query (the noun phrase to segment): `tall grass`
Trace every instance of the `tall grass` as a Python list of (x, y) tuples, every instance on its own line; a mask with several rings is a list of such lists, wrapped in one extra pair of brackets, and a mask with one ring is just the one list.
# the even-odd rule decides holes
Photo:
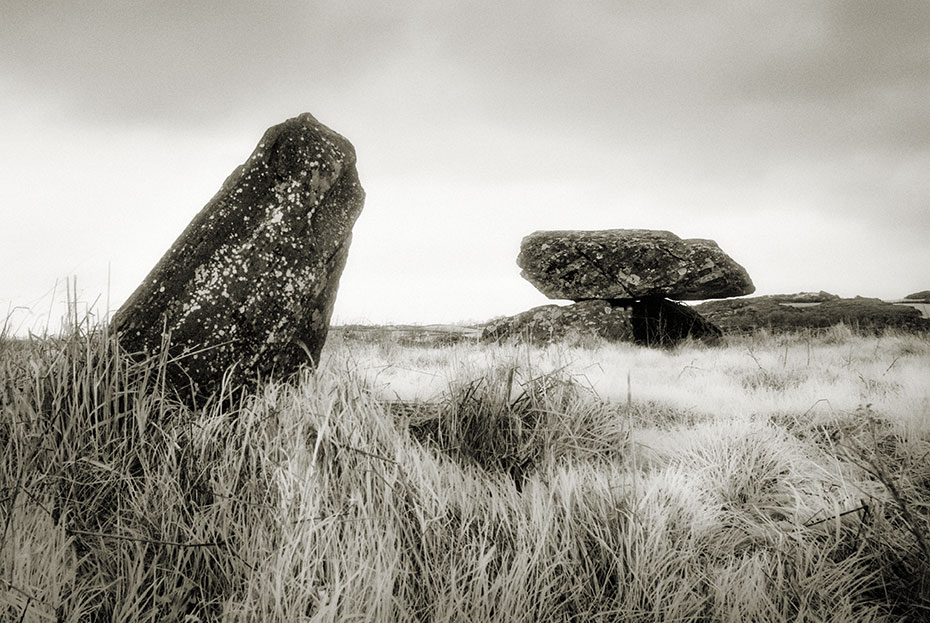
[(164, 382), (165, 361), (132, 362), (107, 335), (76, 332), (66, 337), (0, 343), (0, 620), (208, 621), (840, 621), (919, 620), (930, 608), (928, 473), (930, 390), (920, 383), (930, 366), (930, 342), (914, 336), (752, 337), (713, 348), (693, 344), (666, 351), (598, 344), (584, 348), (457, 345), (442, 348), (330, 343), (318, 370), (244, 396), (229, 388), (224, 398), (193, 410), (174, 399)]

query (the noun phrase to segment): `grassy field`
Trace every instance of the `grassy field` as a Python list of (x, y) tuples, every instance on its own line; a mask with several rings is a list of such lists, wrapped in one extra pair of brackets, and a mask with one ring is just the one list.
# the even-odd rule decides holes
[(21, 621), (764, 621), (901, 621), (930, 619), (930, 338), (911, 335), (858, 336), (841, 326), (820, 333), (729, 338), (719, 347), (687, 344), (666, 351), (591, 342), (546, 347), (479, 345), (467, 340), (441, 346), (402, 343), (391, 335), (333, 333), (316, 374), (303, 373), (291, 383), (266, 384), (250, 396), (234, 390), (194, 412), (178, 404), (162, 384), (162, 362), (130, 363), (101, 335), (0, 343), (0, 620)]

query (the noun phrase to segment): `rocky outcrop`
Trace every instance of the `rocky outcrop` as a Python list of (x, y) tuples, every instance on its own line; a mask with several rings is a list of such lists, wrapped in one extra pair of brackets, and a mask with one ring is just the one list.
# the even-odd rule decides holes
[(610, 342), (631, 342), (649, 346), (671, 345), (689, 337), (712, 342), (721, 336), (721, 331), (690, 308), (661, 298), (632, 301), (592, 299), (563, 306), (553, 304), (537, 307), (522, 313), (490, 322), (485, 326), (480, 339), (485, 342), (499, 342), (511, 339), (539, 344), (588, 338), (600, 338)]
[[(839, 296), (822, 290), (818, 292), (802, 292), (791, 294), (784, 294), (770, 295), (768, 298), (778, 303), (788, 305), (807, 305), (839, 300)], [(755, 297), (759, 299), (764, 297)]]
[(922, 331), (930, 329), (930, 321), (922, 317), (920, 311), (909, 306), (892, 304), (879, 299), (858, 297), (846, 299), (820, 292), (823, 296), (811, 297), (807, 295), (774, 295), (732, 300), (710, 301), (694, 306), (697, 312), (720, 327), (725, 332), (751, 332), (762, 328), (778, 332), (825, 328), (842, 323), (861, 332), (877, 332), (887, 329), (896, 329), (906, 331)]
[(565, 338), (590, 336), (603, 338), (612, 341), (633, 341), (632, 310), (627, 306), (613, 304), (605, 300), (588, 300), (565, 306), (552, 304), (536, 307), (516, 315), (495, 320), (488, 323), (482, 332), (480, 340), (484, 342), (500, 342), (511, 338), (537, 344), (541, 344), (565, 340)]
[(172, 364), (168, 373), (175, 386), (202, 398), (217, 391), (225, 374), (236, 384), (262, 378), (287, 376), (304, 363), (316, 362), (325, 341), (340, 276), (347, 258), (353, 225), (362, 210), (365, 196), (357, 175), (355, 150), (348, 140), (318, 122), (311, 114), (303, 114), (268, 129), (247, 161), (232, 173), (212, 200), (203, 208), (114, 317), (113, 326), (125, 350), (144, 355), (158, 354), (167, 343)]
[(724, 253), (714, 241), (699, 239), (684, 240), (668, 231), (614, 229), (595, 231), (538, 231), (523, 238), (517, 262), (522, 269), (522, 276), (549, 298), (573, 300), (596, 299), (622, 299), (629, 300), (654, 297), (682, 300), (699, 300), (739, 296), (752, 293), (755, 289), (746, 270)]

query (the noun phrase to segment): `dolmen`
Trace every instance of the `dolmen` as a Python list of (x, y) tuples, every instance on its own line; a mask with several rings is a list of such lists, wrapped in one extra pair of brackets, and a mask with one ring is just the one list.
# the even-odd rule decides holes
[(594, 335), (611, 341), (627, 341), (650, 345), (670, 345), (687, 338), (714, 341), (722, 335), (720, 329), (691, 308), (678, 302), (684, 300), (703, 300), (741, 296), (754, 292), (755, 288), (746, 270), (721, 250), (713, 240), (683, 239), (668, 231), (633, 229), (614, 229), (594, 231), (536, 231), (523, 239), (517, 261), (522, 276), (549, 298), (575, 301), (569, 305), (547, 305), (488, 323), (482, 334), (482, 341), (499, 341), (514, 337), (537, 343), (557, 341), (572, 336)]
[(224, 381), (230, 387), (247, 386), (260, 379), (285, 378), (304, 364), (316, 364), (325, 341), (339, 282), (350, 246), (352, 228), (363, 207), (365, 195), (357, 177), (355, 149), (348, 140), (305, 113), (268, 129), (249, 158), (228, 177), (216, 195), (202, 209), (111, 320), (122, 348), (138, 357), (165, 357), (168, 378), (175, 390), (196, 401), (218, 393)]

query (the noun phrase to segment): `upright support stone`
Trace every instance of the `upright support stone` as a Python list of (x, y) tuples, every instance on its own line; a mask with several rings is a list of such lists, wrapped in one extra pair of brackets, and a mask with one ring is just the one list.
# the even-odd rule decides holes
[(126, 351), (147, 355), (160, 353), (163, 343), (169, 343), (169, 378), (180, 391), (192, 390), (192, 396), (203, 397), (217, 392), (226, 373), (234, 384), (289, 375), (303, 364), (317, 362), (327, 334), (338, 285), (349, 250), (352, 228), (363, 207), (365, 195), (357, 177), (355, 151), (350, 142), (306, 113), (268, 129), (247, 161), (232, 173), (212, 200), (202, 209), (113, 318), (113, 327)]

